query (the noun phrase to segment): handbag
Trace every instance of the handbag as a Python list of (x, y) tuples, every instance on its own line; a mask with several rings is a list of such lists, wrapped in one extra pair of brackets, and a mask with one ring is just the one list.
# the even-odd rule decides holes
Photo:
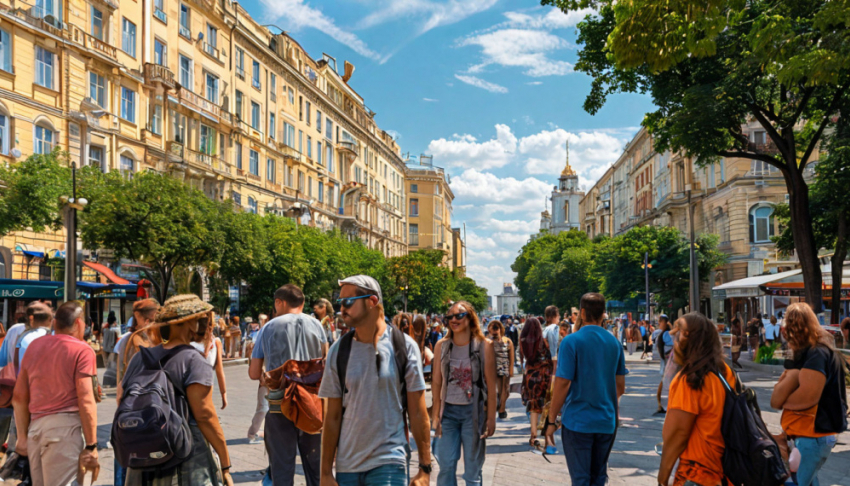
[(12, 403), (13, 393), (17, 377), (15, 371), (15, 367), (12, 365), (5, 365), (0, 371), (0, 408), (7, 408), (12, 407)]
[(264, 374), (262, 382), (271, 390), (267, 396), (270, 413), (281, 413), (294, 423), (297, 428), (309, 434), (317, 434), (321, 432), (323, 421), (323, 401), (317, 396), (325, 366), (323, 357), (318, 359), (305, 361), (289, 360), (279, 367)]

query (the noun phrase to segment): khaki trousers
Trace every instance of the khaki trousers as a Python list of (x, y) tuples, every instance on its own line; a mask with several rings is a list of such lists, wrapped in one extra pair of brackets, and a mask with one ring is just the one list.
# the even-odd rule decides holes
[(78, 412), (69, 412), (44, 416), (31, 421), (28, 433), (28, 453), (32, 478), (34, 486), (63, 486), (76, 484), (76, 477), (79, 455), (85, 446), (82, 434), (80, 417)]

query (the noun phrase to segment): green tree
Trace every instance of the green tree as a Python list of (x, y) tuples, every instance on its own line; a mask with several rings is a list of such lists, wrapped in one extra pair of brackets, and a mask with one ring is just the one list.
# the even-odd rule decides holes
[(486, 289), (477, 285), (475, 281), (469, 277), (456, 277), (453, 273), (453, 287), (449, 293), (449, 299), (452, 301), (459, 301), (463, 300), (469, 302), (475, 309), (479, 313), (487, 309), (488, 305), (488, 294)]
[[(815, 179), (810, 188), (811, 192), (810, 204), (815, 238), (818, 248), (834, 248), (831, 260), (831, 275), (833, 283), (831, 293), (831, 322), (837, 325), (840, 314), (841, 302), (841, 291), (844, 265), (848, 252), (848, 239), (850, 239), (850, 222), (847, 217), (850, 212), (850, 200), (846, 195), (850, 182), (850, 120), (844, 117), (839, 120), (835, 131), (827, 137), (827, 152), (817, 165)], [(793, 227), (789, 224), (790, 212), (788, 205), (777, 205), (775, 212), (782, 231), (774, 240), (779, 250), (789, 254), (794, 249)]]
[(93, 174), (84, 181), (82, 192), (91, 202), (80, 215), (80, 232), (84, 245), (91, 250), (112, 249), (118, 258), (123, 257), (149, 264), (158, 275), (157, 292), (160, 303), (167, 298), (175, 269), (180, 266), (188, 267), (199, 266), (218, 259), (224, 238), (219, 226), (215, 204), (199, 191), (168, 175), (149, 172), (135, 174), (132, 179), (126, 179), (116, 172), (101, 175)]
[(0, 163), (0, 236), (16, 231), (21, 231), (29, 228), (33, 231), (40, 232), (50, 229), (57, 230), (62, 226), (62, 220), (59, 202), (59, 196), (71, 196), (71, 171), (67, 164), (65, 155), (57, 149), (50, 154), (29, 156), (25, 161), (9, 165)]
[[(406, 293), (407, 310), (425, 313), (444, 312), (450, 297), (448, 291), (451, 287), (452, 272), (441, 265), (444, 255), (441, 250), (417, 250), (406, 255), (388, 259), (387, 267), (390, 292), (384, 292), (385, 305), (391, 306), (395, 309), (402, 309)], [(408, 290), (403, 290), (406, 285)]]
[[(802, 267), (807, 299), (818, 312), (822, 306), (821, 274), (810, 214), (808, 185), (804, 178), (804, 169), (810, 163), (825, 130), (833, 123), (841, 100), (850, 84), (850, 9), (847, 0), (832, 1), (824, 0), (712, 0), (698, 5), (686, 0), (638, 0), (623, 2), (608, 0), (542, 0), (542, 4), (553, 5), (566, 11), (590, 7), (598, 11), (579, 24), (578, 43), (582, 45), (576, 69), (592, 76), (591, 90), (584, 104), (586, 112), (597, 113), (612, 94), (626, 92), (650, 93), (658, 110), (647, 114), (642, 124), (654, 135), (655, 151), (676, 150), (704, 165), (722, 156), (758, 160), (778, 169), (787, 184), (794, 243)], [(755, 143), (741, 127), (750, 121), (757, 122), (766, 133), (766, 143)]]

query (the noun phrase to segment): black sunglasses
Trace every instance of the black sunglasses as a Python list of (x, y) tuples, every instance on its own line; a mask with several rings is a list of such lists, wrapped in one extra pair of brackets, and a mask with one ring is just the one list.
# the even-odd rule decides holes
[(445, 317), (447, 321), (454, 319), (460, 320), (464, 318), (468, 315), (468, 312), (461, 312), (463, 313), (451, 314), (447, 314)]
[(336, 300), (336, 304), (341, 306), (345, 308), (348, 308), (352, 306), (356, 300), (368, 298), (373, 295), (364, 295), (364, 296), (344, 298), (338, 299)]

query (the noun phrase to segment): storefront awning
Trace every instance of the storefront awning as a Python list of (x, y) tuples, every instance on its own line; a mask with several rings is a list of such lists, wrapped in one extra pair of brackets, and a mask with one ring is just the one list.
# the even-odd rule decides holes
[(753, 297), (763, 295), (760, 286), (792, 277), (801, 275), (802, 271), (798, 269), (789, 271), (751, 277), (737, 280), (713, 287), (712, 294), (715, 299), (722, 299), (734, 297)]
[(98, 263), (87, 261), (81, 262), (86, 266), (94, 270), (100, 274), (106, 277), (110, 282), (115, 284), (126, 285), (130, 284), (130, 281), (121, 277), (117, 275), (110, 269), (104, 265)]
[(44, 252), (32, 251), (25, 250), (21, 252), (25, 255), (25, 256), (38, 258), (42, 258), (46, 257)]
[[(10, 279), (0, 279), (0, 299), (12, 298), (17, 299), (45, 299), (56, 300), (64, 298), (64, 283), (56, 281), (45, 281)], [(91, 282), (77, 282), (77, 298), (81, 299), (102, 298), (123, 298), (128, 295), (135, 296), (138, 287), (133, 284), (122, 285), (118, 284), (102, 284)]]

